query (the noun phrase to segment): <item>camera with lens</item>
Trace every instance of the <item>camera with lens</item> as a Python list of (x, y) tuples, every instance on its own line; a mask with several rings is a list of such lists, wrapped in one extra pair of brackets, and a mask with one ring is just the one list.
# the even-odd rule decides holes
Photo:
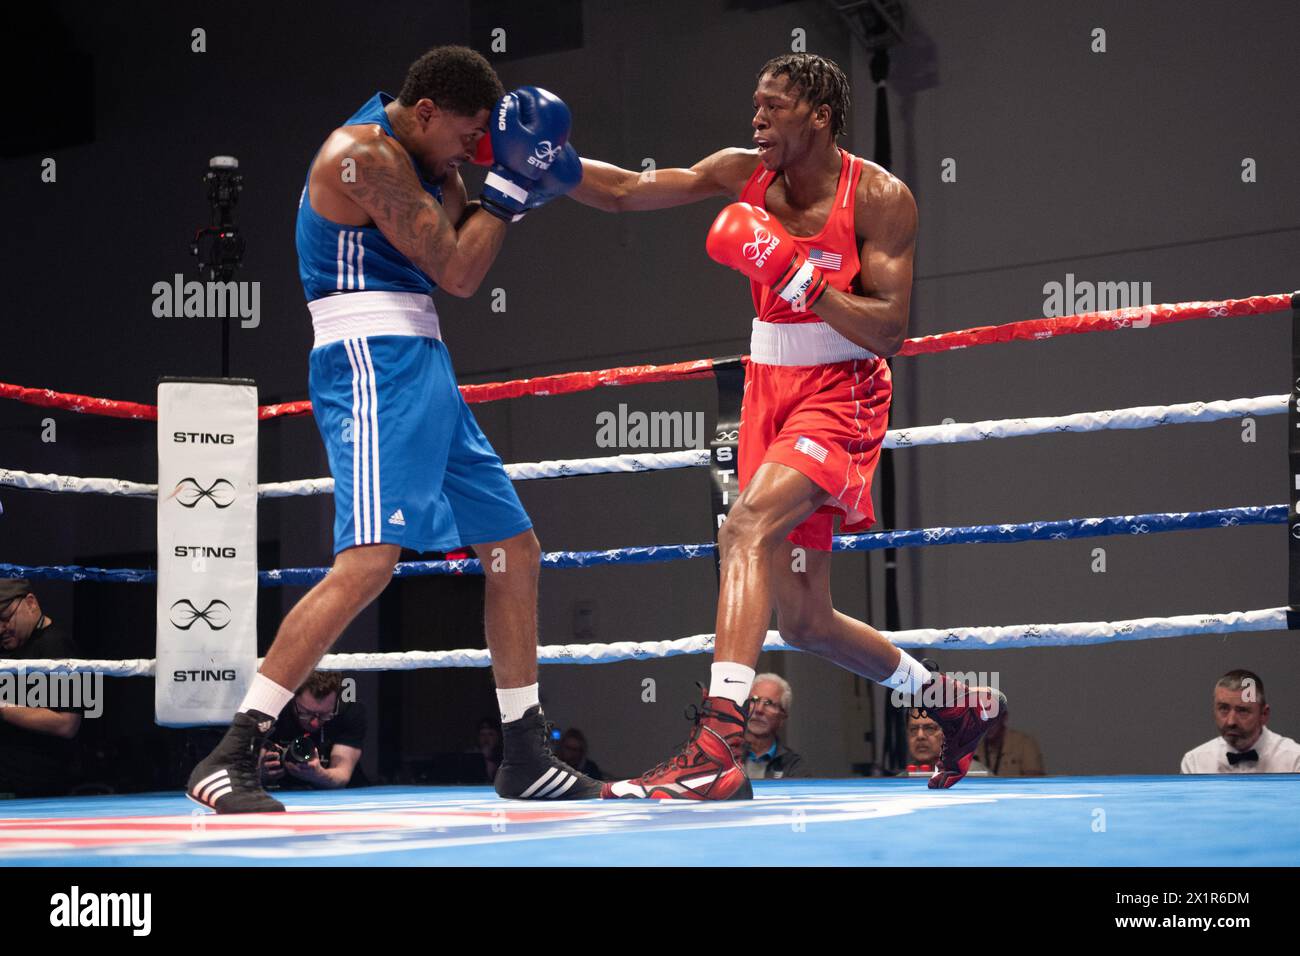
[(316, 743), (308, 736), (303, 735), (283, 746), (281, 753), (281, 762), (286, 763), (308, 764), (317, 757), (319, 752)]

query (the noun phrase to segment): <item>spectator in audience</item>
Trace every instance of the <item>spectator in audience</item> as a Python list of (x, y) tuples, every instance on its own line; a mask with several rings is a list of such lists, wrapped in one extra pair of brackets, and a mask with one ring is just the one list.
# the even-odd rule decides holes
[(366, 733), (366, 716), (363, 704), (350, 700), (343, 700), (344, 676), (337, 672), (314, 671), (297, 691), (290, 706), (283, 710), (263, 752), (262, 773), (264, 785), (277, 783), (280, 789), (327, 789), (366, 785), (365, 776), (358, 771)]
[[(909, 709), (907, 727), (909, 751), (909, 764), (912, 770), (933, 770), (938, 759), (943, 741), (943, 733), (937, 722), (917, 708)], [(989, 769), (978, 759), (972, 759), (968, 773), (987, 774)]]
[(1213, 698), (1213, 715), (1220, 735), (1186, 753), (1181, 762), (1181, 773), (1300, 773), (1300, 743), (1269, 730), (1270, 711), (1261, 677), (1251, 671), (1239, 669), (1228, 672), (1216, 682)]
[(503, 758), (503, 741), (499, 718), (492, 716), (486, 716), (479, 722), (477, 734), (477, 752), (482, 755), (484, 778), (487, 782), (492, 783)]
[(976, 759), (986, 767), (993, 776), (1041, 776), (1046, 774), (1044, 763), (1037, 741), (1031, 736), (1008, 727), (1008, 720), (1003, 720), (994, 730), (990, 731), (980, 743), (975, 752)]
[(577, 770), (596, 780), (602, 780), (606, 779), (599, 766), (587, 758), (588, 746), (585, 736), (582, 731), (576, 728), (570, 728), (563, 733), (559, 742), (557, 754), (562, 761)]
[[(62, 795), (73, 785), (76, 750), (74, 740), (80, 729), (83, 714), (79, 708), (20, 706), (6, 694), (0, 698), (0, 793), (21, 796)], [(22, 579), (0, 579), (0, 659), (18, 660), (76, 658), (83, 657), (71, 637), (56, 628), (51, 618), (44, 613), (29, 581)]]
[(755, 676), (749, 700), (750, 714), (745, 733), (745, 740), (748, 750), (745, 765), (746, 774), (752, 779), (771, 779), (787, 777), (807, 777), (808, 773), (800, 756), (782, 743), (779, 734), (789, 714), (792, 698), (792, 688), (785, 679), (775, 673), (765, 673)]

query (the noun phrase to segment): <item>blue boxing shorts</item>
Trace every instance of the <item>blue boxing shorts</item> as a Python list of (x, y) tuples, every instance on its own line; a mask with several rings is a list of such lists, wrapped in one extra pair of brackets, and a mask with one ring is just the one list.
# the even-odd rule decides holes
[(393, 544), (416, 551), (442, 551), (507, 539), (533, 527), (500, 460), (482, 432), (457, 386), (448, 351), (440, 338), (417, 335), (350, 336), (315, 347), (310, 354), (309, 395), (335, 483), (335, 552), (365, 544)]

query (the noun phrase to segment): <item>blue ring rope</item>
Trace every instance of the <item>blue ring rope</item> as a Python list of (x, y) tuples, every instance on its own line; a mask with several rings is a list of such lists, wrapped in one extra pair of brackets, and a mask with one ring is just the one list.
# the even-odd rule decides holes
[[(1213, 528), (1287, 523), (1288, 505), (1281, 504), (1178, 513), (1160, 513), (1005, 524), (944, 527), (834, 536), (834, 551), (866, 551), (957, 544), (1017, 543), (1027, 541), (1068, 540), (1129, 534), (1136, 535)], [(712, 557), (717, 547), (711, 543), (621, 548), (586, 552), (566, 551), (544, 553), (540, 561), (543, 568), (570, 568), (622, 564), (642, 564)], [(28, 566), (0, 563), (0, 578), (25, 578), (36, 580), (95, 581), (121, 583), (155, 583), (156, 571), (148, 569), (110, 569), (75, 566)], [(395, 577), (482, 573), (480, 562), (476, 559), (401, 562), (395, 567)], [(259, 571), (260, 586), (312, 585), (324, 577), (329, 568), (291, 568)]]

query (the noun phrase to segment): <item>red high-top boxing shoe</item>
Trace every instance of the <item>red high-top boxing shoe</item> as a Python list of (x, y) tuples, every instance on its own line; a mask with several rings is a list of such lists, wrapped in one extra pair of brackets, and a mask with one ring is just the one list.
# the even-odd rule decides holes
[(990, 687), (969, 687), (940, 673), (936, 673), (934, 681), (925, 685), (921, 691), (922, 710), (939, 725), (943, 733), (941, 752), (927, 786), (932, 789), (951, 788), (967, 774), (976, 749), (984, 735), (1006, 720), (1008, 711), (1007, 698), (999, 691)]
[(719, 800), (752, 799), (752, 787), (743, 767), (745, 750), (744, 733), (748, 718), (748, 703), (743, 708), (727, 698), (705, 696), (701, 706), (688, 708), (687, 717), (694, 720), (694, 728), (687, 742), (674, 757), (635, 779), (605, 783), (600, 794), (604, 798)]

